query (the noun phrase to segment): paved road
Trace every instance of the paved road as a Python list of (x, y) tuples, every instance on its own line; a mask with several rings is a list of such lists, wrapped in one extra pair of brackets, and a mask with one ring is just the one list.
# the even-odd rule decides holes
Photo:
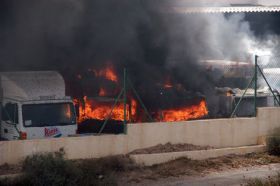
[(241, 185), (241, 184), (246, 182), (246, 180), (254, 178), (258, 178), (263, 179), (267, 178), (268, 176), (272, 176), (277, 175), (278, 172), (280, 172), (280, 164), (269, 164), (271, 165), (260, 166), (248, 168), (236, 169), (224, 172), (218, 173), (213, 173), (203, 177), (193, 177), (187, 176), (176, 178), (171, 178), (163, 179), (155, 181), (145, 181), (139, 184), (135, 184), (133, 185), (138, 185), (145, 186), (143, 185), (156, 186), (160, 186), (164, 185), (167, 186), (206, 186), (210, 185), (221, 186), (225, 186), (223, 185), (230, 186)]

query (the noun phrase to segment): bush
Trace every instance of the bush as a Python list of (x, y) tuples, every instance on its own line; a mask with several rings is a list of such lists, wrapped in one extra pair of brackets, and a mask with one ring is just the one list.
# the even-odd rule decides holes
[(26, 177), (30, 179), (31, 185), (40, 185), (44, 186), (53, 185), (62, 186), (67, 185), (71, 186), (73, 185), (77, 185), (79, 175), (81, 174), (79, 169), (70, 161), (65, 161), (64, 156), (64, 151), (62, 150), (55, 153), (37, 154), (26, 158), (23, 164), (23, 171), (26, 173)]
[(137, 166), (131, 160), (125, 156), (109, 156), (111, 157), (107, 157), (96, 159), (92, 159), (84, 160), (80, 161), (78, 166), (79, 166), (82, 171), (82, 175), (83, 175), (82, 179), (80, 183), (82, 185), (86, 185), (86, 183), (92, 183), (96, 181), (97, 178), (101, 186), (102, 185), (117, 185), (116, 182), (116, 178), (115, 173), (117, 172), (121, 172), (133, 169)]
[(0, 181), (0, 185), (4, 185), (9, 186), (11, 185), (20, 186), (28, 185), (33, 186), (58, 186), (87, 185), (96, 185), (94, 186), (105, 185), (107, 186), (112, 185), (117, 185), (117, 182), (115, 172), (127, 170), (133, 163), (127, 158), (123, 156), (115, 156), (98, 159), (75, 161), (65, 160), (64, 155), (64, 151), (62, 150), (55, 153), (50, 153), (38, 154), (27, 157), (24, 161), (22, 166), (23, 170), (23, 175), (16, 178), (6, 179)]
[(272, 137), (268, 137), (267, 140), (267, 149), (269, 154), (272, 155), (280, 156), (280, 136), (270, 136)]

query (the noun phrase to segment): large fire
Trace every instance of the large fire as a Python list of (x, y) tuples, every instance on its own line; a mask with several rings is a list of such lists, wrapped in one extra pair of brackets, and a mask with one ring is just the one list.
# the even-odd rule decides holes
[[(108, 92), (108, 90), (104, 87), (99, 87), (98, 94), (99, 98), (89, 98), (85, 96), (79, 99), (74, 99), (74, 103), (78, 108), (79, 117), (78, 115), (78, 122), (80, 123), (86, 120), (105, 120), (107, 119), (119, 121), (124, 121), (124, 105), (123, 101), (117, 102), (114, 109), (112, 111), (112, 107), (114, 103), (114, 99), (107, 98), (112, 96), (112, 92)], [(152, 111), (157, 114), (155, 120), (160, 121), (168, 122), (177, 121), (183, 121), (205, 117), (208, 113), (206, 102), (203, 98), (199, 103), (194, 105), (177, 108), (172, 108), (164, 110)], [(89, 71), (93, 73), (95, 77), (103, 78), (113, 82), (120, 88), (119, 79), (112, 64), (108, 63), (105, 68), (97, 70), (95, 69), (89, 69)], [(126, 120), (131, 121), (144, 122), (142, 121), (146, 119), (142, 119), (141, 112), (137, 112), (140, 107), (137, 107), (138, 103), (131, 95), (127, 97), (126, 112)], [(166, 89), (171, 89), (173, 88), (178, 90), (182, 89), (180, 84), (173, 86), (170, 78), (167, 78), (165, 82), (162, 87)], [(76, 78), (80, 79), (83, 77), (79, 74)], [(111, 116), (108, 118), (109, 114)]]
[[(110, 120), (124, 121), (124, 105), (122, 102), (118, 102), (112, 111), (113, 102), (98, 101), (93, 99), (89, 99), (85, 96), (82, 101), (74, 100), (75, 104), (78, 105), (79, 113), (79, 117), (78, 119), (79, 123), (89, 119), (106, 120), (111, 111), (111, 115)], [(157, 117), (157, 121), (169, 122), (178, 121), (184, 121), (188, 120), (201, 118), (207, 116), (208, 112), (207, 106), (205, 100), (201, 100), (199, 104), (176, 109), (172, 109), (164, 110), (158, 113), (159, 117)], [(128, 121), (136, 119), (137, 115), (137, 103), (135, 99), (130, 99), (126, 107), (126, 118)]]
[(161, 115), (159, 120), (167, 122), (180, 121), (185, 121), (187, 120), (201, 118), (207, 115), (208, 113), (208, 111), (205, 100), (202, 100), (198, 105), (194, 105), (187, 107), (176, 109), (170, 109), (161, 111)]
[[(106, 120), (110, 113), (111, 113), (110, 120), (124, 121), (124, 105), (122, 102), (118, 102), (114, 108), (112, 111), (112, 109), (114, 102), (112, 101), (98, 101), (94, 99), (88, 99), (85, 95), (83, 99), (84, 100), (80, 100), (76, 99), (74, 101), (75, 105), (77, 105), (79, 110), (79, 116), (78, 121), (79, 123), (89, 119), (104, 120)], [(137, 102), (133, 99), (127, 104), (126, 105), (126, 119), (131, 121), (131, 117), (135, 116), (136, 112)]]

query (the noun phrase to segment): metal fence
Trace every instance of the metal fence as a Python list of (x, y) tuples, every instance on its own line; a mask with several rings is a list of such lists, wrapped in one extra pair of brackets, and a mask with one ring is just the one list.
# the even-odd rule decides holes
[[(210, 118), (241, 117), (256, 116), (257, 107), (272, 107), (280, 105), (280, 99), (279, 95), (280, 89), (280, 56), (255, 56), (253, 62), (238, 62), (218, 60), (206, 61), (202, 66), (210, 73), (215, 74), (217, 84), (214, 102), (215, 107), (221, 109), (212, 116), (207, 112), (208, 105), (203, 105), (209, 102), (209, 97), (200, 94), (183, 91), (181, 86), (175, 84), (171, 85), (167, 82), (165, 85), (160, 85), (161, 89), (155, 89), (154, 92), (150, 92), (153, 102), (151, 107), (151, 101), (147, 100), (145, 96), (141, 90), (137, 90), (130, 78), (134, 75), (130, 74), (124, 69), (121, 86), (118, 96), (116, 96), (111, 110), (102, 124), (98, 134), (102, 134), (106, 126), (110, 125), (110, 120), (113, 112), (119, 104), (123, 105), (123, 119), (121, 123), (123, 127), (123, 133), (127, 133), (127, 123), (139, 122), (138, 120), (131, 117), (131, 97), (137, 102), (138, 107), (137, 114), (141, 113), (142, 122), (165, 121), (179, 121), (177, 117), (183, 118), (182, 121), (197, 118)], [(185, 107), (179, 111), (175, 109), (169, 109), (187, 103), (193, 107)], [(173, 88), (179, 89), (181, 94), (174, 94)], [(181, 99), (171, 99), (175, 96)], [(155, 107), (157, 112), (153, 112), (153, 107)], [(173, 118), (167, 117), (173, 114)], [(208, 109), (209, 112), (212, 110)]]
[(259, 74), (258, 77), (260, 77), (260, 80), (258, 80), (258, 85), (259, 87), (263, 87), (267, 86), (267, 83), (271, 86), (272, 89), (279, 92), (280, 90), (280, 56), (260, 56), (258, 57), (257, 58), (257, 64), (259, 67), (259, 69), (263, 74), (267, 81), (268, 82), (266, 83), (264, 78)]
[(249, 110), (249, 113), (253, 113), (256, 117), (257, 107), (272, 107), (280, 105), (279, 93), (280, 89), (280, 56), (255, 56), (253, 68), (253, 74), (249, 82), (247, 87), (243, 90), (242, 89), (242, 94), (235, 105), (231, 117), (237, 116), (236, 112), (237, 113), (240, 108)]

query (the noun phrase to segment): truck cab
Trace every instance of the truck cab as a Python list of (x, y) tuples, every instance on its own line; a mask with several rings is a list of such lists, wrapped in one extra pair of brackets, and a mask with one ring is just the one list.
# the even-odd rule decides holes
[(65, 95), (65, 85), (64, 80), (59, 73), (52, 71), (37, 71), (33, 72), (4, 72), (0, 73), (0, 78), (2, 92), (1, 101), (1, 139), (5, 140), (28, 139), (48, 138), (57, 137), (63, 137), (76, 134), (77, 125), (75, 109), (71, 98), (66, 96)]

